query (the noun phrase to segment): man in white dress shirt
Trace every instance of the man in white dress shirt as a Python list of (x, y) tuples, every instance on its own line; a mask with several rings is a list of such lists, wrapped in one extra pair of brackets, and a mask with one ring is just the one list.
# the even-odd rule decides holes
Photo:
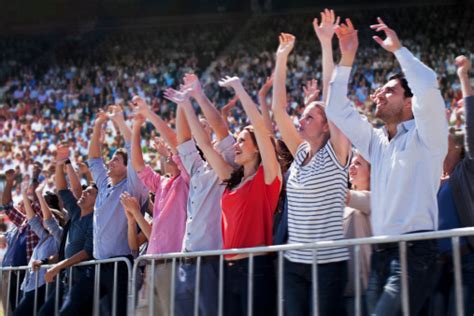
[[(385, 122), (384, 129), (374, 129), (352, 106), (347, 97), (347, 85), (358, 45), (357, 32), (348, 19), (336, 29), (342, 56), (339, 66), (334, 71), (330, 86), (328, 105), (326, 110), (328, 119), (335, 123), (357, 148), (365, 159), (371, 163), (372, 216), (371, 220), (374, 235), (398, 235), (416, 232), (437, 230), (438, 224), (438, 209), (436, 197), (444, 158), (447, 152), (448, 130), (443, 100), (439, 89), (435, 72), (416, 59), (408, 49), (402, 46), (395, 32), (378, 17), (378, 23), (370, 27), (378, 32), (383, 31), (387, 37), (383, 40), (377, 36), (372, 37), (380, 46), (395, 55), (404, 73), (391, 77), (387, 83), (376, 91), (372, 97), (376, 104), (376, 116)], [(397, 315), (401, 309), (401, 270), (398, 243), (375, 245), (372, 257), (372, 268), (367, 291), (367, 302), (369, 314), (376, 315)], [(434, 267), (436, 255), (436, 245), (434, 240), (407, 243), (408, 273), (410, 314), (416, 315), (429, 294), (430, 280)]]

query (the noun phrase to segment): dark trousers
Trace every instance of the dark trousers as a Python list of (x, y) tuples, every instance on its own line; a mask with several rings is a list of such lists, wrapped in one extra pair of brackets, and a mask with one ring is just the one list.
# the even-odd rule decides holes
[[(383, 248), (375, 249), (372, 255), (371, 262), (371, 271), (366, 294), (368, 311), (370, 315), (399, 315), (401, 312), (402, 293), (401, 292), (401, 267), (399, 253), (399, 249), (396, 245)], [(407, 265), (410, 311), (410, 315), (417, 315), (431, 291), (433, 284), (433, 278), (435, 270), (436, 256), (437, 249), (435, 240), (424, 240), (422, 241), (407, 242)]]
[[(28, 316), (34, 314), (34, 306), (35, 290), (31, 290), (33, 291), (25, 292), (18, 305), (16, 307), (13, 313), (14, 316)], [(36, 310), (38, 311), (41, 307), (44, 301), (45, 295), (45, 284), (37, 289), (37, 306)]]
[[(19, 302), (22, 296), (22, 291), (20, 290), (21, 284), (24, 278), (25, 274), (25, 270), (21, 270), (17, 271), (12, 271), (11, 273), (11, 277), (10, 282), (8, 285), (10, 293), (9, 294), (9, 307), (12, 312), (16, 307), (17, 303), (17, 301)], [(4, 272), (4, 277), (7, 278), (8, 276), (8, 272)], [(17, 288), (17, 283), (18, 285), (18, 297), (16, 292)]]
[[(101, 308), (100, 315), (111, 315), (112, 313), (113, 294), (114, 274), (114, 263), (101, 264), (100, 279), (100, 286)], [(116, 307), (117, 315), (127, 315), (128, 287), (128, 273), (127, 266), (122, 262), (117, 263), (117, 278), (116, 282), (117, 290)]]
[[(428, 314), (434, 316), (457, 315), (454, 278), (454, 270), (452, 257), (440, 257), (437, 263), (437, 272), (434, 277), (436, 281), (434, 291), (430, 298), (430, 301), (428, 305)], [(474, 252), (471, 252), (461, 257), (462, 295), (463, 293), (464, 315), (474, 316)]]
[[(214, 260), (206, 261), (201, 263), (200, 274), (199, 314), (205, 316), (217, 316), (218, 290), (219, 262), (217, 258)], [(175, 297), (175, 315), (182, 316), (194, 315), (194, 304), (196, 277), (197, 272), (195, 263), (181, 263), (177, 269)]]
[[(226, 261), (224, 265), (224, 315), (235, 316), (247, 315), (248, 301), (249, 259), (242, 259), (233, 261)], [(252, 305), (253, 315), (275, 315), (276, 299), (276, 287), (273, 258), (270, 255), (254, 256), (253, 269), (253, 276)]]
[[(91, 267), (81, 268), (81, 271), (75, 271), (77, 275), (74, 280), (70, 291), (69, 286), (65, 279), (59, 282), (58, 309), (60, 315), (92, 315), (92, 308), (94, 284), (94, 275)], [(56, 287), (56, 283), (54, 282), (50, 284), (51, 291), (46, 301), (43, 305), (38, 314), (40, 316), (45, 316), (54, 315), (55, 309)]]
[[(313, 315), (313, 297), (312, 268), (312, 264), (296, 263), (285, 259), (284, 274), (284, 285), (285, 315), (290, 316)], [(317, 265), (317, 270), (318, 294), (317, 298), (319, 309), (319, 315), (328, 315), (332, 316), (345, 314), (343, 293), (347, 280), (347, 261), (337, 262)]]

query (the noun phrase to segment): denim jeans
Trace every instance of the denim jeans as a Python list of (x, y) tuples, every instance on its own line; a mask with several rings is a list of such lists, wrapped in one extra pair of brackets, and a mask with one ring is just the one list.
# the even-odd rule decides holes
[[(456, 303), (454, 277), (454, 273), (452, 257), (445, 260), (438, 261), (438, 267), (435, 279), (436, 279), (436, 285), (429, 304), (429, 315), (435, 316), (456, 315)], [(464, 309), (464, 315), (474, 316), (474, 251), (461, 257), (461, 265), (462, 285)]]
[[(25, 293), (13, 312), (13, 316), (17, 316), (34, 315), (34, 304), (35, 290), (30, 291)], [(44, 285), (37, 288), (37, 306), (36, 310), (39, 310), (43, 304), (45, 295), (45, 290), (46, 286)]]
[[(248, 301), (248, 286), (249, 270), (248, 259), (241, 259), (233, 261), (226, 261), (224, 265), (224, 315), (229, 316), (242, 316), (247, 315)], [(253, 268), (252, 315), (275, 315), (276, 299), (276, 287), (273, 258), (270, 255), (254, 256)]]
[[(313, 292), (312, 275), (312, 264), (296, 263), (285, 259), (284, 274), (284, 288), (285, 310), (285, 315), (290, 316), (313, 315), (312, 290)], [(347, 280), (347, 261), (337, 262), (317, 265), (318, 295), (319, 315), (323, 316), (326, 315), (332, 316), (345, 314), (343, 293)]]
[[(393, 315), (397, 315), (401, 313), (401, 266), (398, 247), (394, 247), (379, 251), (373, 251), (371, 261), (371, 273), (369, 279), (366, 295), (369, 315), (381, 315), (386, 316)], [(425, 240), (421, 241), (407, 242), (407, 265), (410, 315), (417, 315), (431, 291), (433, 284), (433, 275), (435, 270), (437, 246), (435, 241), (431, 240)]]
[[(196, 277), (196, 263), (181, 263), (177, 269), (176, 281), (175, 300), (175, 315), (184, 316), (194, 315), (194, 304)], [(218, 286), (219, 264), (219, 260), (217, 259), (201, 263), (200, 278), (199, 311), (199, 315), (206, 316), (213, 316), (217, 315)]]

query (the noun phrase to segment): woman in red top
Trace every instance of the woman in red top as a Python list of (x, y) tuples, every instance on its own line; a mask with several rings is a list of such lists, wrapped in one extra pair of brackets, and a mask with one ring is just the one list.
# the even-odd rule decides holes
[[(281, 171), (271, 134), (266, 127), (256, 105), (245, 91), (238, 77), (227, 77), (219, 82), (220, 86), (233, 88), (253, 126), (247, 126), (239, 133), (235, 149), (235, 163), (240, 167), (236, 170), (229, 166), (222, 166), (222, 178), (227, 186), (222, 198), (222, 228), (224, 249), (267, 246), (272, 244), (272, 233), (273, 215), (277, 207), (282, 181)], [(224, 278), (224, 315), (247, 315), (248, 265), (248, 254), (226, 255)], [(272, 259), (267, 253), (259, 253), (254, 256), (253, 304), (252, 308), (255, 315), (270, 315), (275, 305), (275, 283)]]
[[(194, 135), (208, 162), (219, 177), (227, 186), (222, 198), (222, 224), (224, 249), (267, 246), (272, 244), (272, 234), (273, 214), (276, 209), (281, 188), (281, 171), (270, 132), (265, 126), (264, 121), (256, 105), (244, 89), (238, 77), (227, 77), (219, 82), (220, 86), (233, 88), (253, 126), (248, 126), (241, 131), (235, 145), (235, 163), (240, 167), (236, 169), (225, 161), (221, 155), (215, 150), (198, 120), (190, 102), (184, 102), (178, 103), (184, 110), (189, 125), (193, 127), (195, 131)], [(247, 315), (248, 263), (248, 254), (226, 256), (224, 279), (224, 315)], [(254, 256), (253, 304), (252, 308), (255, 315), (270, 315), (275, 306), (275, 284), (272, 258), (265, 253), (259, 253)], [(173, 91), (174, 95), (183, 100), (188, 99), (188, 92), (185, 88), (183, 92)]]

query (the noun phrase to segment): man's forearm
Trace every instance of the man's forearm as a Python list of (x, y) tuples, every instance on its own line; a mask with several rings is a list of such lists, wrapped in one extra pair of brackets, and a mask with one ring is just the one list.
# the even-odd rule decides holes
[(227, 125), (225, 123), (222, 117), (219, 112), (210, 101), (204, 93), (202, 93), (195, 97), (204, 115), (209, 123), (211, 127), (215, 132), (218, 140), (222, 140), (223, 138), (227, 137), (228, 133)]
[(93, 132), (91, 138), (91, 142), (89, 148), (88, 159), (95, 158), (100, 158), (101, 156), (101, 152), (100, 135), (102, 127), (103, 126), (98, 125), (94, 125)]
[(473, 95), (473, 90), (470, 81), (468, 72), (460, 76), (459, 77), (461, 85), (462, 94), (463, 98), (465, 98)]
[(5, 205), (11, 202), (12, 201), (12, 197), (13, 181), (7, 181), (5, 185), (2, 197), (2, 204)]

